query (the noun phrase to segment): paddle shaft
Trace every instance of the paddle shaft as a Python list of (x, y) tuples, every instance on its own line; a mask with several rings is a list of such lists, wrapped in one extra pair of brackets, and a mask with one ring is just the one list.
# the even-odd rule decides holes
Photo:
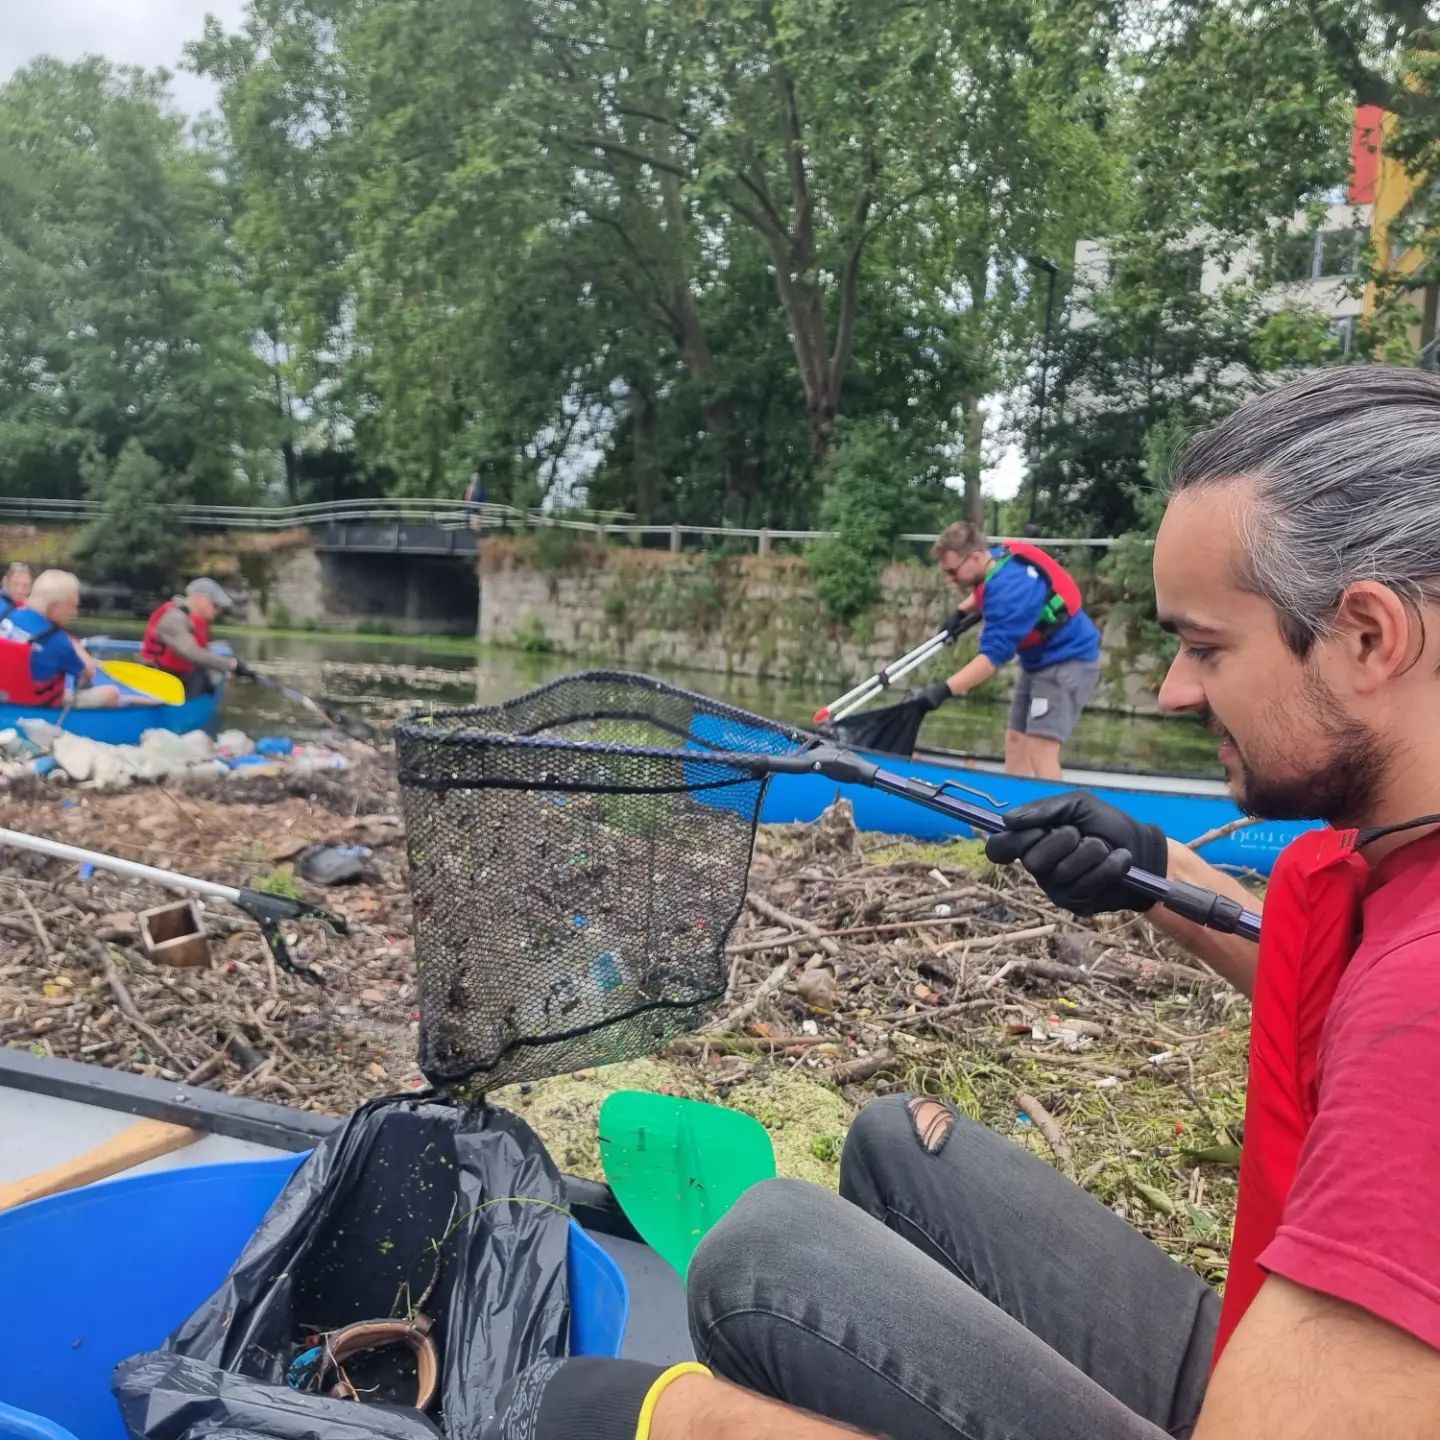
[(369, 743), (365, 736), (359, 733), (357, 727), (359, 723), (327, 708), (310, 696), (266, 675), (247, 667), (239, 673), (239, 677), (275, 691), (351, 737)]
[[(853, 752), (822, 745), (801, 754), (788, 756), (743, 757), (748, 768), (769, 773), (817, 773), (842, 782), (859, 783), (906, 799), (951, 816), (983, 834), (997, 834), (1008, 828), (1000, 814), (962, 799), (950, 792), (955, 782), (934, 783), (889, 772)], [(1172, 880), (1135, 866), (1126, 873), (1125, 883), (1138, 893), (1166, 905), (1172, 912), (1219, 933), (1233, 933), (1258, 943), (1262, 917), (1241, 907), (1238, 902), (1186, 882)]]

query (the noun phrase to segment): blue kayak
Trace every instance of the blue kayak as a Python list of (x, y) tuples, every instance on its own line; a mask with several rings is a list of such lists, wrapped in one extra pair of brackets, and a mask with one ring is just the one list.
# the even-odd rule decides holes
[[(215, 691), (177, 705), (139, 702), (134, 691), (126, 692), (127, 703), (116, 709), (61, 709), (0, 704), (0, 729), (17, 728), (21, 719), (40, 719), (59, 726), (68, 733), (108, 744), (139, 744), (145, 731), (155, 729), (184, 733), (194, 730), (214, 730), (223, 701), (223, 681)], [(139, 641), (100, 639), (85, 642), (96, 659), (139, 660)]]
[[(1159, 774), (1069, 769), (1062, 784), (1004, 775), (1000, 761), (923, 751), (910, 758), (874, 753), (869, 757), (889, 771), (935, 783), (949, 782), (963, 798), (1001, 812), (1027, 801), (1078, 787), (1087, 789), (1141, 821), (1157, 824), (1173, 839), (1186, 843), (1243, 818), (1222, 781)], [(760, 818), (763, 823), (813, 822), (839, 795), (851, 800), (857, 829), (934, 842), (973, 837), (973, 831), (960, 822), (909, 800), (860, 785), (841, 784), (817, 775), (777, 775), (771, 779)], [(1200, 847), (1200, 854), (1213, 865), (1269, 874), (1280, 851), (1313, 823), (1259, 821)]]

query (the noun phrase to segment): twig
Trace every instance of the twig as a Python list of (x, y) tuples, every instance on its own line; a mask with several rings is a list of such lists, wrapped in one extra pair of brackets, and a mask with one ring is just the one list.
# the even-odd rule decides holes
[(183, 1074), (191, 1068), (142, 1018), (129, 991), (120, 975), (109, 947), (93, 941), (90, 948), (101, 962), (105, 979), (116, 1000), (120, 1012), (156, 1053), (166, 1056)]
[(233, 1095), (238, 1095), (257, 1085), (263, 1080), (269, 1078), (277, 1063), (276, 1055), (267, 1056), (258, 1066), (244, 1074), (228, 1092)]
[(752, 893), (746, 896), (747, 904), (765, 919), (786, 926), (789, 930), (801, 932), (804, 937), (813, 940), (828, 954), (837, 959), (841, 955), (840, 947), (831, 939), (823, 935), (819, 928), (780, 909), (758, 895)]
[(908, 1009), (872, 1018), (867, 1024), (891, 1024), (901, 1028), (972, 1010), (997, 1008), (1003, 1001), (982, 997), (930, 1008), (922, 1008), (912, 1014)]
[(852, 1061), (836, 1066), (831, 1075), (831, 1079), (838, 1085), (860, 1083), (873, 1078), (896, 1063), (896, 1057), (893, 1052), (887, 1049), (865, 1058)]
[(47, 957), (53, 956), (55, 947), (43, 922), (23, 888), (17, 888), (16, 892), (33, 926), (37, 936)]
[(1025, 1090), (1017, 1090), (1014, 1097), (1018, 1108), (1026, 1113), (1047, 1142), (1066, 1174), (1074, 1178), (1074, 1154), (1056, 1120), (1034, 1096)]
[(735, 1029), (758, 1010), (769, 998), (779, 990), (799, 963), (799, 955), (792, 954), (774, 968), (748, 999), (712, 1026), (708, 1027), (706, 1033)]
[(1056, 932), (1058, 925), (1051, 923), (1017, 931), (1003, 932), (996, 935), (957, 941), (941, 947), (936, 953), (943, 957), (958, 951), (963, 956), (972, 953), (1023, 941), (1048, 937)]
[(184, 804), (163, 785), (157, 783), (156, 788), (197, 831), (205, 832), (205, 827)]
[(183, 1076), (182, 1083), (188, 1086), (200, 1085), (213, 1078), (223, 1069), (226, 1059), (228, 1043), (213, 1052), (210, 1057)]
[(1258, 817), (1244, 816), (1208, 831), (1186, 843), (1186, 848), (1197, 850), (1206, 845), (1227, 837), (1258, 822)]

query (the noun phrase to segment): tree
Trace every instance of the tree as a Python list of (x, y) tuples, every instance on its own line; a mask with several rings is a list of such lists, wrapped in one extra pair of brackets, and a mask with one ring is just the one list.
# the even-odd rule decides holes
[(164, 74), (113, 68), (98, 59), (68, 66), (42, 58), (0, 87), (0, 256), (8, 282), (0, 287), (0, 491), (75, 495), (81, 484), (80, 458), (92, 447), (112, 461), (135, 438), (166, 468), (192, 475), (199, 496), (230, 499), (254, 471), (262, 472), (273, 432), (263, 398), (264, 369), (254, 349), (257, 315), (232, 237), (224, 195), (205, 150), (186, 143), (182, 121), (166, 107)]
[(1043, 429), (1043, 445), (1030, 480), (1039, 494), (1038, 518), (1045, 533), (1120, 534), (1141, 520), (1134, 497), (1146, 480), (1149, 437), (1158, 432), (1194, 432), (1221, 418), (1261, 385), (1268, 374), (1341, 359), (1340, 347), (1323, 314), (1291, 308), (1275, 308), (1260, 282), (1235, 282), (1208, 294), (1195, 283), (1195, 254), (1175, 252), (1142, 237), (1125, 236), (1114, 239), (1115, 271), (1104, 284), (1082, 288), (1055, 343), (1050, 398)]
[(190, 487), (183, 476), (168, 470), (135, 439), (127, 441), (113, 465), (93, 451), (84, 463), (88, 496), (100, 503), (101, 511), (82, 528), (75, 545), (75, 556), (102, 578), (127, 584), (147, 594), (168, 587), (180, 571), (187, 543), (184, 530), (176, 523), (174, 508), (188, 501)]
[[(824, 467), (825, 487), (819, 515), (821, 526), (836, 533), (810, 544), (806, 564), (817, 594), (832, 617), (848, 622), (880, 599), (880, 567), (897, 556), (901, 533), (937, 524), (947, 494), (941, 482), (940, 456), (926, 453), (916, 435), (884, 421), (844, 422)], [(882, 483), (880, 477), (890, 477), (891, 483)]]
[[(1100, 130), (1112, 18), (1104, 9), (989, 0), (958, 17), (938, 0), (712, 0), (697, 9), (629, 0), (510, 0), (479, 7), (456, 0), (257, 0), (240, 37), (209, 31), (194, 60), (220, 80), (247, 202), (282, 253), (287, 301), (313, 317), (290, 327), (339, 356), (356, 430), (416, 485), (458, 485), (480, 451), (500, 447), (541, 486), (586, 453), (639, 444), (635, 490), (653, 514), (666, 468), (656, 452), (667, 408), (696, 418), (683, 470), (720, 474), (731, 514), (765, 514), (777, 496), (749, 422), (765, 400), (796, 398), (814, 467), (855, 395), (856, 356), (868, 314), (932, 332), (944, 320), (954, 348), (993, 346), (964, 365), (970, 419), (1004, 372), (998, 352), (1034, 323), (1023, 258), (1037, 248), (1065, 249), (1082, 196), (1106, 168)], [(746, 388), (757, 367), (719, 342), (737, 282), (750, 314), (757, 264), (770, 292), (762, 353), (789, 348), (790, 379), (764, 396)], [(279, 219), (292, 200), (320, 236), (293, 235)], [(341, 275), (348, 299), (321, 284)]]

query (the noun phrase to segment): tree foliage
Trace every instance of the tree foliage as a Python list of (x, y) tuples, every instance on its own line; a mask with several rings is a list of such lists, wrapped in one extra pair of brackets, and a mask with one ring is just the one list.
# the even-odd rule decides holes
[(835, 533), (810, 544), (806, 563), (817, 594), (832, 617), (845, 623), (853, 619), (880, 599), (880, 567), (897, 556), (901, 534), (938, 523), (947, 494), (939, 477), (938, 456), (925, 454), (914, 433), (874, 420), (843, 424), (824, 466), (824, 489), (819, 513), (820, 527)]
[[(454, 490), (477, 463), (512, 493), (548, 494), (597, 466), (601, 490), (622, 494), (628, 470), (634, 507), (654, 517), (718, 500), (735, 518), (778, 519), (800, 508), (843, 415), (890, 410), (955, 440), (985, 397), (1009, 378), (1034, 320), (1025, 257), (1069, 246), (1108, 169), (1100, 128), (1111, 13), (1026, 0), (984, 0), (960, 14), (932, 0), (708, 0), (703, 6), (515, 0), (477, 7), (462, 0), (256, 0), (240, 36), (209, 30), (194, 60), (222, 82), (239, 178), (257, 226), (278, 249), (289, 333), (313, 350), (338, 356), (357, 435), (412, 485)], [(296, 234), (287, 224), (292, 203), (318, 222)], [(340, 334), (348, 316), (364, 340)]]
[(153, 593), (166, 588), (177, 578), (188, 542), (185, 530), (176, 524), (173, 509), (190, 498), (190, 488), (184, 477), (168, 469), (135, 439), (127, 440), (114, 464), (92, 451), (83, 461), (87, 495), (101, 504), (101, 511), (84, 526), (75, 544), (75, 556), (101, 578), (133, 586), (140, 591)]
[[(1429, 18), (1401, 0), (978, 0), (961, 7), (932, 0), (252, 0), (237, 31), (210, 20), (187, 62), (219, 83), (224, 124), (188, 130), (167, 104), (163, 75), (38, 60), (0, 88), (0, 490), (79, 494), (82, 456), (93, 448), (113, 463), (130, 439), (207, 500), (282, 481), (293, 499), (386, 490), (457, 496), (476, 469), (501, 502), (604, 505), (653, 520), (805, 526), (845, 510), (854, 454), (890, 446), (875, 515), (898, 515), (936, 475), (960, 490), (951, 507), (978, 513), (987, 425), (1005, 407), (1033, 465), (1044, 527), (1110, 532), (1134, 521), (1147, 436), (1161, 423), (1204, 424), (1267, 373), (1328, 357), (1335, 347), (1310, 313), (1274, 310), (1241, 276), (1197, 293), (1184, 258), (1198, 246), (1216, 266), (1267, 246), (1293, 214), (1345, 182), (1352, 104), (1375, 100), (1396, 112), (1391, 147), (1418, 174), (1440, 173), (1439, 61)], [(1363, 342), (1367, 353), (1401, 353), (1420, 291), (1440, 285), (1440, 211), (1421, 203), (1408, 219), (1426, 259), (1402, 275), (1370, 257), (1382, 299)], [(1124, 261), (1102, 295), (1070, 272), (1078, 239), (1104, 239)], [(1042, 335), (1050, 265), (1058, 266), (1061, 325)]]
[(93, 449), (112, 461), (135, 439), (165, 468), (192, 476), (197, 496), (222, 500), (237, 494), (248, 473), (263, 473), (273, 438), (264, 396), (266, 372), (254, 345), (257, 312), (244, 261), (233, 240), (226, 196), (204, 147), (186, 142), (182, 121), (166, 107), (163, 77), (89, 60), (70, 66), (40, 59), (0, 87), (0, 383), (0, 492), (76, 496), (82, 484), (81, 456)]

